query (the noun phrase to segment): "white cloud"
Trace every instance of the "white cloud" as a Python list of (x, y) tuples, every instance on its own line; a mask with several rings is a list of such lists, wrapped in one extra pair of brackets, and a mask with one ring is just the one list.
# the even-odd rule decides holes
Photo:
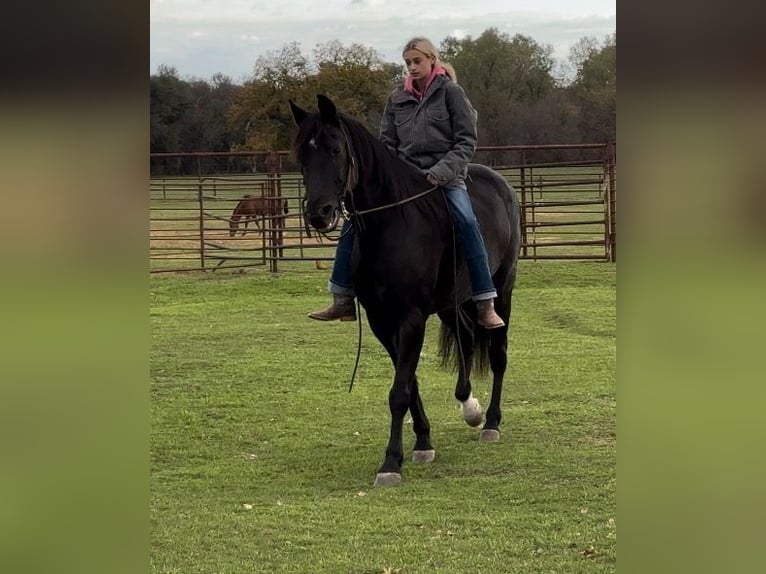
[[(577, 2), (549, 0), (515, 0), (512, 4), (504, 0), (357, 0), (321, 0), (293, 0), (284, 3), (270, 0), (182, 0), (153, 0), (151, 4), (150, 31), (150, 68), (153, 72), (161, 64), (173, 66), (184, 76), (209, 77), (216, 73), (224, 73), (237, 82), (250, 76), (256, 59), (267, 52), (278, 50), (291, 41), (299, 42), (304, 55), (310, 57), (315, 44), (338, 40), (345, 44), (358, 43), (374, 47), (386, 61), (400, 63), (402, 45), (413, 36), (426, 36), (437, 44), (450, 35), (462, 38), (469, 35), (475, 38), (488, 28), (494, 27), (511, 36), (518, 34), (530, 36), (539, 43), (553, 45), (555, 59), (566, 60), (571, 45), (586, 34), (601, 39), (616, 30), (615, 0), (581, 0)], [(450, 19), (449, 14), (462, 17)]]

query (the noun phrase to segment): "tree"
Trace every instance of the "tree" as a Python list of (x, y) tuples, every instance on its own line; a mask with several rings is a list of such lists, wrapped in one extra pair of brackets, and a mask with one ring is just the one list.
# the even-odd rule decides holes
[(233, 144), (232, 149), (264, 150), (273, 149), (285, 149), (289, 147), (291, 119), (286, 99), (300, 92), (310, 74), (309, 62), (301, 53), (298, 42), (292, 42), (283, 46), (281, 50), (270, 52), (258, 58), (255, 64), (252, 80), (245, 84), (240, 94), (230, 108), (227, 117), (230, 128), (243, 136), (242, 143)]
[(181, 136), (181, 121), (192, 104), (187, 83), (179, 78), (176, 68), (160, 65), (157, 74), (150, 77), (150, 152), (159, 152), (176, 151), (180, 148)]
[[(260, 151), (289, 149), (295, 130), (287, 99), (314, 110), (318, 93), (331, 97), (342, 110), (360, 119), (372, 133), (377, 133), (385, 103), (393, 88), (403, 80), (404, 70), (401, 62), (385, 62), (375, 49), (356, 43), (347, 45), (335, 40), (315, 45), (311, 61), (303, 55), (297, 42), (287, 44), (256, 59), (251, 79), (239, 86), (220, 73), (208, 80), (180, 78), (175, 68), (161, 65), (150, 79), (150, 148), (152, 152), (248, 150)], [(491, 27), (476, 38), (445, 37), (440, 46), (441, 59), (455, 66), (459, 80), (479, 113), (479, 145), (594, 142), (614, 140), (616, 128), (616, 33), (601, 42), (592, 37), (583, 37), (570, 49), (569, 64), (573, 71), (568, 82), (556, 79), (551, 47), (519, 34), (511, 37)]]
[(203, 80), (198, 79), (188, 82), (188, 90), (190, 95), (191, 105), (187, 110), (181, 123), (182, 137), (181, 151), (229, 151), (235, 140), (236, 135), (229, 127), (226, 121), (226, 115), (238, 92), (238, 88), (232, 84), (229, 78), (220, 74), (216, 74), (209, 83)]
[(290, 90), (296, 88), (306, 79), (310, 72), (307, 59), (302, 55), (299, 43), (294, 41), (283, 46), (281, 50), (268, 52), (265, 56), (258, 57), (254, 67), (253, 79), (278, 90)]
[(289, 148), (294, 131), (293, 121), (287, 101), (291, 99), (310, 110), (316, 106), (316, 95), (320, 93), (331, 97), (342, 110), (360, 119), (374, 134), (379, 128), (380, 118), (388, 95), (393, 87), (395, 79), (401, 75), (401, 66), (384, 62), (374, 49), (358, 44), (346, 46), (336, 40), (316, 45), (313, 52), (315, 60), (311, 63), (301, 53), (298, 44), (294, 42), (286, 45), (279, 51), (258, 59), (255, 66), (253, 79), (247, 83), (228, 115), (230, 126), (241, 126), (242, 143), (235, 145), (235, 149), (265, 150)]
[(616, 33), (606, 37), (602, 45), (592, 38), (582, 38), (571, 50), (570, 59), (576, 68), (576, 77), (572, 86), (573, 95), (580, 109), (580, 133), (582, 141), (589, 142), (614, 141), (616, 134)]
[(315, 96), (319, 93), (329, 96), (339, 108), (362, 121), (371, 132), (377, 133), (387, 97), (402, 74), (402, 66), (395, 64), (385, 63), (377, 52), (372, 48), (357, 44), (352, 44), (347, 47), (337, 40), (316, 46), (314, 53), (317, 72), (311, 83), (306, 86), (309, 91), (303, 95), (307, 101), (308, 107), (313, 108), (316, 104)]
[(519, 112), (541, 100), (555, 88), (555, 81), (551, 74), (552, 65), (552, 47), (540, 45), (529, 37), (517, 34), (512, 38), (491, 27), (474, 40), (469, 36), (461, 40), (449, 37), (441, 45), (444, 61), (449, 60), (456, 70), (459, 83), (464, 87), (479, 115), (479, 141), (485, 145), (516, 143), (523, 143), (519, 137), (521, 130), (508, 119), (513, 115), (520, 116)]

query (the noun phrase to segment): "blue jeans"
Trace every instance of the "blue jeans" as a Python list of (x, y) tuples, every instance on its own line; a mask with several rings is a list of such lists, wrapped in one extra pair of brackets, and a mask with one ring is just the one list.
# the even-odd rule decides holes
[(353, 247), (355, 239), (355, 231), (350, 220), (346, 220), (341, 229), (341, 234), (336, 249), (331, 276), (328, 283), (328, 289), (331, 293), (341, 295), (354, 296), (354, 292), (352, 283), (351, 262)]
[[(477, 301), (496, 298), (497, 294), (491, 277), (486, 250), (472, 206), (464, 182), (444, 187), (456, 233), (467, 265), (472, 286), (472, 300)], [(355, 235), (352, 224), (347, 220), (343, 226), (336, 250), (332, 273), (328, 283), (328, 289), (331, 293), (350, 296), (354, 295), (351, 270), (351, 257)]]

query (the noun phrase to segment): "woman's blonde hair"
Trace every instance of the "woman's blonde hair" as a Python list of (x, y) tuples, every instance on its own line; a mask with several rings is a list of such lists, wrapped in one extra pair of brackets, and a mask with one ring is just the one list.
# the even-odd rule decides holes
[(424, 37), (415, 37), (408, 41), (405, 45), (402, 51), (402, 57), (407, 51), (416, 50), (422, 53), (427, 57), (435, 59), (434, 65), (438, 65), (444, 68), (450, 78), (455, 82), (457, 82), (456, 72), (450, 64), (440, 61), (438, 51), (432, 42), (428, 39)]

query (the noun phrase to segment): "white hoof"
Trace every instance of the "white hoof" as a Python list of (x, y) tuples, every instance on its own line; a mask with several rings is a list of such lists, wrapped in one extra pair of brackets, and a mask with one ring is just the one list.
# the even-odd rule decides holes
[(383, 486), (383, 487), (390, 486), (396, 486), (400, 484), (401, 480), (401, 473), (387, 472), (385, 473), (377, 473), (374, 483), (374, 487)]
[(490, 442), (494, 442), (499, 441), (500, 437), (500, 431), (493, 429), (485, 429), (481, 431), (480, 439), (481, 441)]
[(413, 450), (412, 461), (416, 463), (429, 463), (434, 461), (435, 457), (435, 452), (434, 448), (429, 450)]
[(467, 400), (461, 403), (461, 411), (465, 422), (470, 426), (474, 427), (481, 424), (483, 416), (482, 410), (479, 401), (471, 395)]

